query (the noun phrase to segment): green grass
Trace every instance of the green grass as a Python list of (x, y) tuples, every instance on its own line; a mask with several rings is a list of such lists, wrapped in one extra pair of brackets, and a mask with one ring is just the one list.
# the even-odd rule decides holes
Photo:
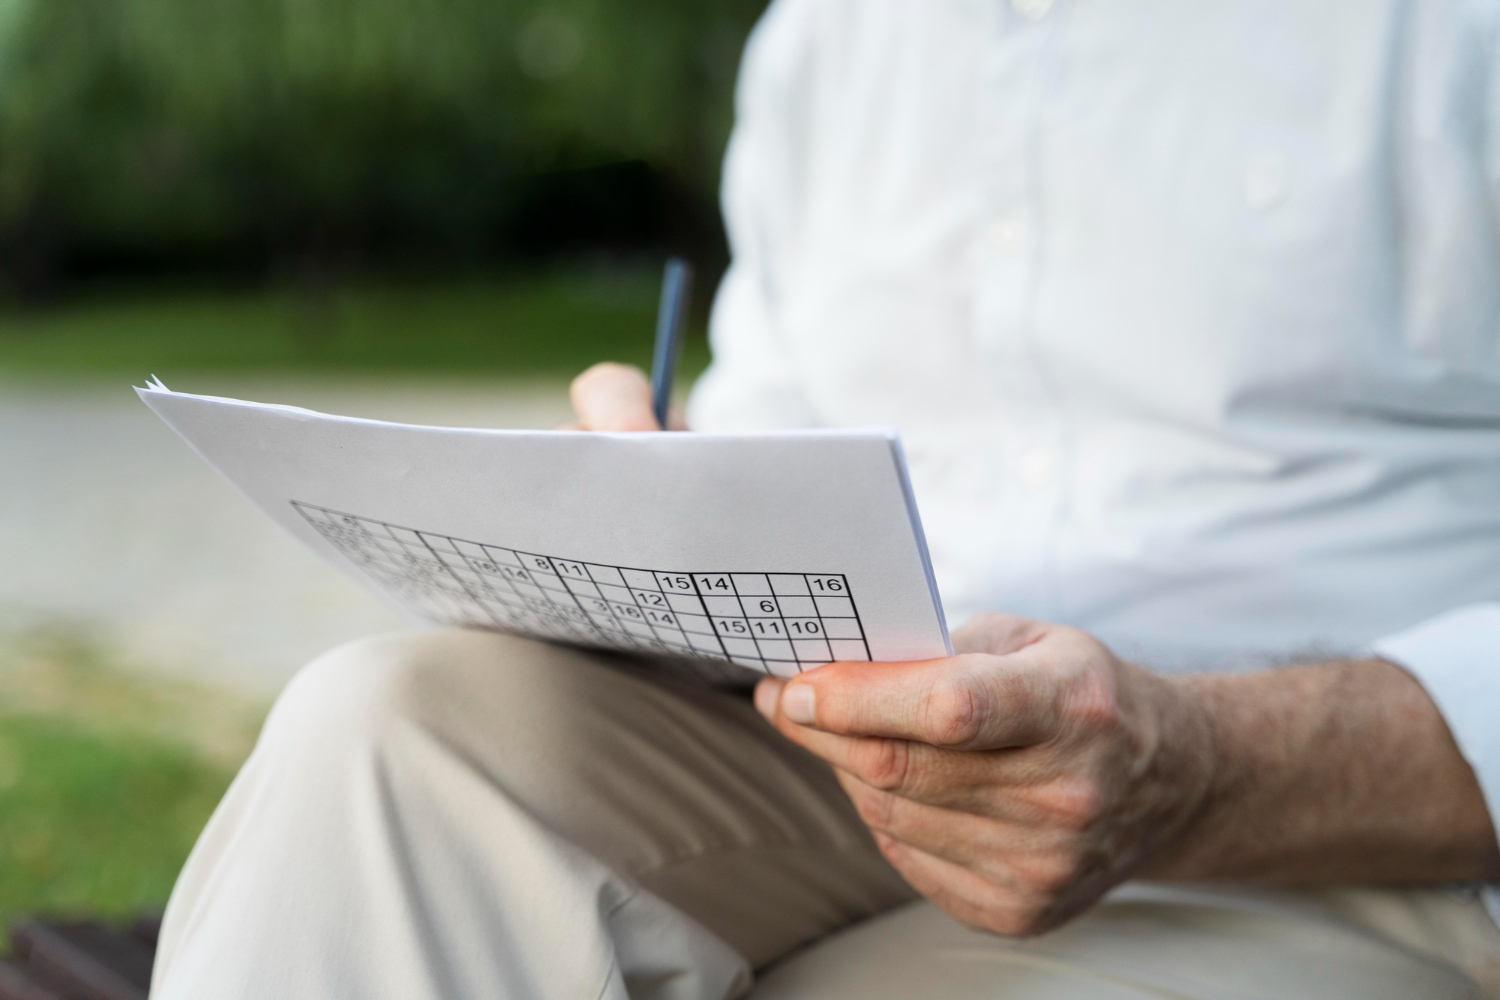
[[(605, 358), (645, 365), (650, 359), (659, 278), (653, 269), (576, 269), (419, 282), (362, 282), (319, 292), (284, 290), (222, 290), (162, 287), (95, 289), (46, 308), (0, 312), (0, 375), (156, 374), (167, 380), (182, 373), (221, 372), (398, 373), (567, 375)], [(707, 346), (700, 329), (688, 337), (682, 364), (688, 377), (707, 364)]]
[(124, 672), (91, 644), (60, 631), (7, 637), (0, 644), (0, 896), (0, 916), (11, 920), (19, 914), (96, 914), (115, 917), (161, 908), (191, 847), (251, 743), (262, 709), (216, 691)]
[(7, 716), (0, 719), (0, 912), (123, 914), (162, 906), (198, 833), (225, 788), (225, 775), (181, 748), (158, 740), (96, 733), (66, 720)]

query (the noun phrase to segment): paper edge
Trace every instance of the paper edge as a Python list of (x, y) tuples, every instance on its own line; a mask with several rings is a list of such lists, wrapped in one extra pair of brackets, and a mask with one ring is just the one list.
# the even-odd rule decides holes
[(870, 439), (899, 440), (899, 434), (895, 428), (884, 426), (845, 428), (799, 428), (769, 431), (727, 432), (635, 431), (619, 432), (560, 429), (470, 427), (434, 424), (418, 424), (342, 415), (286, 404), (265, 403), (228, 397), (171, 391), (153, 375), (146, 385), (135, 387), (138, 396), (150, 407), (148, 396), (165, 395), (219, 405), (273, 410), (356, 424), (419, 430), (437, 430), (449, 432), (507, 436), (585, 436), (597, 438), (640, 440), (673, 440), (686, 441), (710, 439), (752, 440), (761, 439), (845, 437)]
[[(177, 393), (169, 389), (153, 374), (146, 387), (135, 387), (137, 394), (154, 415), (196, 456), (255, 511), (263, 516), (296, 543), (303, 546), (337, 570), (368, 594), (380, 605), (394, 612), (398, 617), (414, 626), (433, 627), (433, 621), (418, 614), (388, 591), (377, 584), (340, 550), (315, 532), (305, 537), (264, 508), (235, 478), (229, 475), (153, 404), (151, 396), (187, 396), (192, 394)], [(196, 397), (202, 399), (214, 400), (218, 397)]]
[(899, 434), (890, 434), (889, 439), (893, 461), (917, 547), (920, 561), (929, 590), (931, 600), (948, 656), (954, 655), (954, 650), (944, 608), (932, 564), (923, 526), (906, 463), (903, 446)]

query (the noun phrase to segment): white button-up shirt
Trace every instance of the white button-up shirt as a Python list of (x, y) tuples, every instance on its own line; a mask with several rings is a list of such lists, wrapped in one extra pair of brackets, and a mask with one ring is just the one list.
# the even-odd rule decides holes
[(1130, 0), (775, 0), (747, 48), (723, 191), (734, 261), (718, 295), (712, 331), (715, 362), (696, 390), (689, 415), (701, 430), (885, 424), (901, 429), (943, 599), (954, 619), (987, 607), (1086, 626), (1125, 654), (1168, 669), (1205, 669), (1374, 649), (1414, 670), (1437, 700), (1500, 818), (1500, 604), (1500, 537), (1500, 4), (1478, 0)]

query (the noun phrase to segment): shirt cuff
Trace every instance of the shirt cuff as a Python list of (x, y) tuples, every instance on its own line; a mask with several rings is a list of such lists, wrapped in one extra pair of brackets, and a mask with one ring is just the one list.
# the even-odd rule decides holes
[[(1500, 829), (1500, 726), (1494, 722), (1500, 715), (1500, 602), (1464, 606), (1372, 643), (1371, 653), (1402, 666), (1418, 680), (1439, 709), (1460, 750), (1476, 774), (1493, 823)], [(1500, 924), (1500, 886), (1490, 885), (1481, 892), (1490, 915)]]

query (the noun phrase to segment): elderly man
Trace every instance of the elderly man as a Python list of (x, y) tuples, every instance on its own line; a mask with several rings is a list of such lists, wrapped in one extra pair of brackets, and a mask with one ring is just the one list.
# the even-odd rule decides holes
[[(672, 682), (622, 659), (478, 632), (403, 634), (353, 643), (314, 662), (290, 686), (187, 866), (167, 912), (154, 996), (164, 998), (731, 998), (767, 967), (757, 995), (812, 998), (1463, 997), (1500, 994), (1500, 934), (1486, 912), (1484, 881), (1500, 878), (1493, 809), (1500, 794), (1500, 3), (1450, 0), (775, 0), (746, 53), (724, 197), (734, 257), (713, 314), (714, 361), (688, 412), (703, 431), (896, 423), (902, 429), (945, 603), (959, 617), (955, 657), (914, 664), (837, 664), (742, 695)], [(653, 428), (640, 374), (603, 365), (573, 387), (582, 424), (603, 431)]]

